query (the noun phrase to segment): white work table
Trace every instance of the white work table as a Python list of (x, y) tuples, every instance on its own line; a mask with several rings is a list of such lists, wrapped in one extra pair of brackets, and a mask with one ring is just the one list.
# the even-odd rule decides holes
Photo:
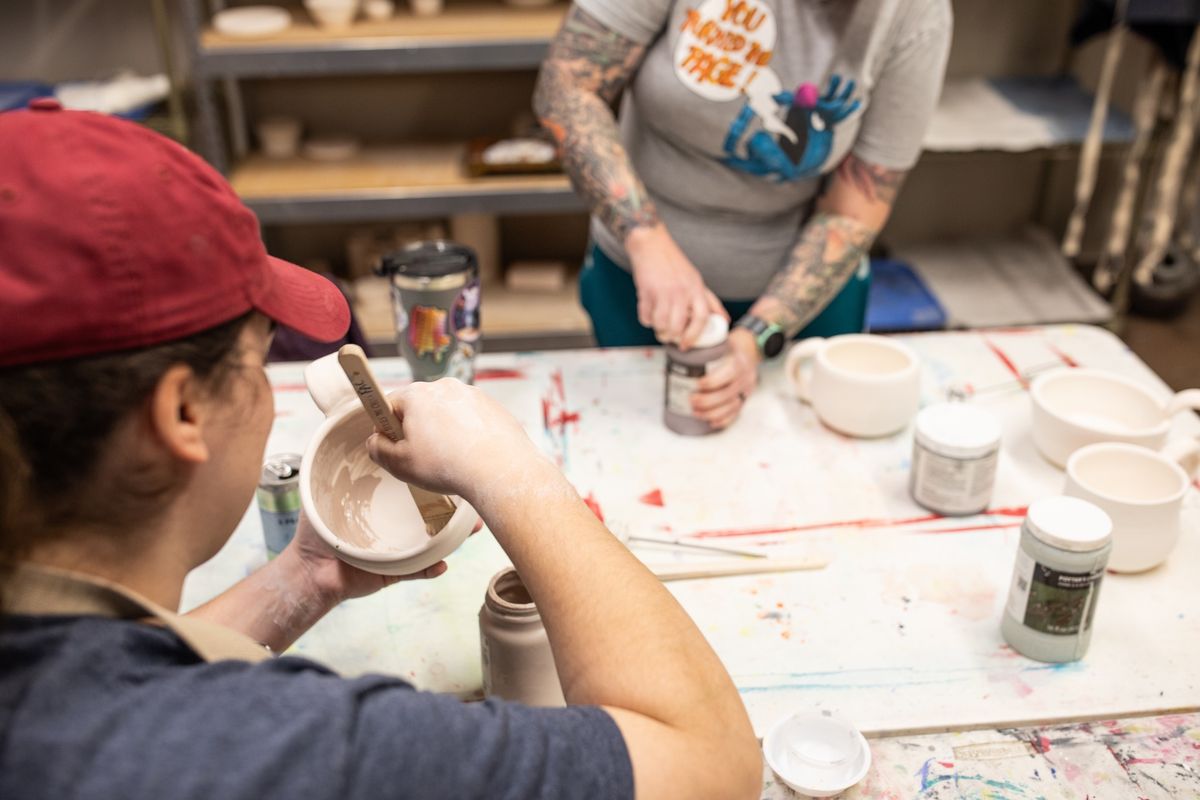
[[(923, 404), (943, 399), (948, 385), (965, 382), (983, 391), (971, 401), (998, 414), (1004, 426), (1002, 456), (990, 514), (945, 520), (914, 505), (907, 490), (912, 428), (887, 440), (855, 441), (829, 431), (789, 393), (779, 363), (768, 365), (739, 422), (719, 435), (687, 439), (662, 426), (663, 358), (660, 350), (632, 349), (484, 355), (478, 385), (511, 410), (615, 532), (704, 537), (779, 554), (829, 557), (829, 567), (814, 571), (667, 583), (709, 639), (736, 681), (760, 735), (779, 717), (801, 708), (836, 708), (869, 734), (922, 733), (1148, 715), (1200, 705), (1200, 492), (1188, 493), (1182, 540), (1166, 565), (1143, 575), (1108, 575), (1102, 587), (1091, 648), (1083, 662), (1051, 666), (1026, 659), (1005, 646), (999, 629), (1024, 507), (1038, 498), (1061, 493), (1064, 474), (1041, 458), (1031, 441), (1028, 396), (1014, 376), (1050, 367), (1095, 366), (1131, 376), (1166, 396), (1167, 388), (1115, 336), (1087, 326), (903, 336), (923, 360)], [(489, 578), (508, 561), (486, 530), (449, 558), (450, 572), (437, 580), (406, 583), (339, 607), (297, 643), (293, 650), (347, 674), (375, 671), (402, 676), (421, 688), (478, 697), (481, 684), (476, 616)], [(184, 606), (194, 607), (265, 561), (257, 509), (252, 507), (224, 550), (188, 578)], [(303, 387), (302, 364), (271, 366), (277, 413), (268, 452), (302, 452), (322, 417)], [(634, 551), (647, 562), (701, 561), (709, 557), (638, 545)], [(398, 359), (381, 359), (375, 367), (387, 389), (404, 385), (408, 367)], [(1181, 414), (1172, 435), (1196, 435), (1200, 423)]]

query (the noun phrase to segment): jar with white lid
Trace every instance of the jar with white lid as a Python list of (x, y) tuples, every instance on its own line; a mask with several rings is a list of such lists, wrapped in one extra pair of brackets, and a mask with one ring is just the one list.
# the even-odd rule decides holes
[(914, 500), (920, 505), (941, 515), (971, 515), (984, 511), (990, 503), (998, 464), (1001, 439), (1001, 426), (994, 415), (975, 406), (960, 402), (946, 402), (932, 405), (922, 410), (916, 417), (910, 477), (910, 491)]
[(1112, 523), (1105, 511), (1082, 499), (1062, 496), (1042, 499), (1031, 505), (1023, 522), (1012, 582), (1002, 621), (1002, 632), (1005, 639), (1015, 650), (1032, 659), (1048, 662), (1066, 662), (1081, 659), (1089, 647), (1100, 586), (1112, 547)]
[(692, 396), (697, 390), (701, 379), (716, 369), (723, 359), (728, 358), (730, 351), (728, 341), (729, 326), (727, 320), (721, 315), (715, 313), (710, 315), (704, 328), (691, 349), (684, 351), (674, 345), (665, 345), (666, 361), (664, 412), (664, 423), (670, 430), (683, 435), (707, 435), (715, 430), (708, 421), (697, 416), (692, 408)]

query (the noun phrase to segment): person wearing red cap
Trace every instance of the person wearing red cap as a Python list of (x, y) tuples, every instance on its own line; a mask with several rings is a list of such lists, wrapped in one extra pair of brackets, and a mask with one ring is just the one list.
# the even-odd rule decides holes
[[(401, 443), (368, 439), (371, 456), (403, 480), (463, 496), (477, 508), (516, 566), (543, 613), (568, 707), (539, 710), (497, 700), (468, 705), (377, 674), (347, 680), (304, 658), (273, 658), (339, 602), (374, 592), (393, 580), (363, 573), (338, 560), (303, 520), (292, 544), (277, 558), (217, 598), (186, 615), (177, 614), (184, 578), (225, 544), (250, 502), (274, 413), (263, 363), (276, 323), (325, 342), (344, 335), (350, 316), (344, 299), (331, 282), (266, 254), (253, 217), (219, 175), (183, 147), (133, 124), (40, 101), (29, 110), (0, 114), (0, 798), (191, 798), (756, 797), (762, 774), (758, 748), (737, 691), (694, 624), (659, 583), (599, 522), (511, 416), (478, 390), (453, 381), (415, 385), (392, 398), (406, 435)], [(414, 577), (435, 577), (447, 569), (439, 564)]]

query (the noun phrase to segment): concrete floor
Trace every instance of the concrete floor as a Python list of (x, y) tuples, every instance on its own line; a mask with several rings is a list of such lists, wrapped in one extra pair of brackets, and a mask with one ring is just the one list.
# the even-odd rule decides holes
[(1179, 316), (1170, 320), (1161, 320), (1129, 316), (1120, 336), (1139, 357), (1149, 365), (1162, 379), (1174, 389), (1200, 388), (1200, 301), (1193, 297), (1193, 303)]

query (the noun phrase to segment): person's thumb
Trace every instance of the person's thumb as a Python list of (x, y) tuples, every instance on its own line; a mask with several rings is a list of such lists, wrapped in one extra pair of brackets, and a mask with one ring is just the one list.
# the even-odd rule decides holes
[(370, 435), (366, 442), (366, 449), (371, 460), (383, 467), (390, 473), (399, 477), (403, 477), (404, 459), (401, 452), (402, 446), (399, 442), (395, 442), (380, 433), (376, 432)]

